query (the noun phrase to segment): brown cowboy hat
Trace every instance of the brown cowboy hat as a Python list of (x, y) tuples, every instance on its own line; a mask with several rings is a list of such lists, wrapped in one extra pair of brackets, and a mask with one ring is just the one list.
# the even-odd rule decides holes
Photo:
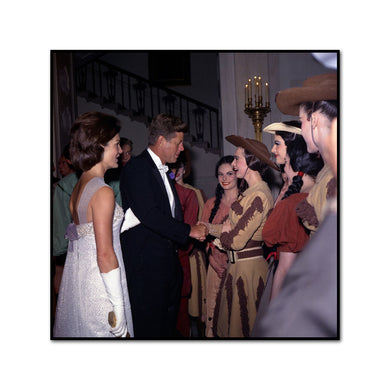
[(337, 73), (328, 73), (311, 77), (305, 80), (302, 87), (297, 87), (291, 88), (278, 92), (275, 99), (278, 108), (283, 114), (299, 116), (299, 105), (306, 102), (312, 102), (322, 100), (338, 100), (338, 88)]
[(266, 163), (274, 169), (279, 170), (278, 166), (270, 159), (271, 155), (266, 146), (266, 145), (259, 141), (253, 139), (245, 138), (235, 135), (226, 136), (226, 140), (231, 143), (237, 147), (241, 147), (245, 149), (254, 155), (262, 161)]

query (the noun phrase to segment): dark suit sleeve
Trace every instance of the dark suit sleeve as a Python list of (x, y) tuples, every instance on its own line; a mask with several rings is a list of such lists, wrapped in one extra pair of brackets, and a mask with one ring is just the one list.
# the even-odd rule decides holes
[(147, 158), (138, 157), (132, 159), (128, 162), (123, 170), (121, 178), (121, 190), (123, 208), (125, 212), (130, 207), (143, 226), (152, 231), (170, 240), (184, 245), (187, 241), (191, 228), (188, 224), (183, 223), (176, 220), (171, 216), (169, 202), (164, 189), (159, 182), (156, 173), (159, 175), (158, 171), (153, 172), (153, 167)]

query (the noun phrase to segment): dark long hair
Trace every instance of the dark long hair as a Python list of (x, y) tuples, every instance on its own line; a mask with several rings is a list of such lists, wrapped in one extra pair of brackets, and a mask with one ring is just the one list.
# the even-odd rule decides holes
[[(297, 136), (296, 139), (287, 146), (287, 153), (290, 158), (290, 164), (293, 171), (298, 172), (302, 172), (309, 175), (314, 178), (316, 177), (319, 171), (323, 168), (324, 164), (323, 160), (319, 154), (315, 153), (309, 153), (307, 150), (307, 146), (302, 136)], [(291, 195), (295, 193), (299, 193), (302, 187), (303, 183), (302, 177), (298, 175), (294, 176), (294, 177), (292, 182), (282, 199), (284, 199)]]
[[(275, 135), (277, 135), (281, 137), (285, 143), (286, 147), (292, 142), (296, 139), (297, 135), (299, 137), (300, 135), (296, 133), (285, 131), (275, 131)], [(301, 128), (301, 123), (298, 121), (285, 121), (281, 123), (289, 126), (293, 126), (299, 128)], [(284, 164), (280, 164), (280, 168), (283, 173), (284, 170)]]
[[(210, 224), (213, 220), (220, 206), (221, 201), (224, 190), (220, 184), (218, 181), (218, 183), (215, 192), (216, 199), (215, 200), (214, 206), (212, 210), (209, 219)], [(234, 160), (234, 156), (230, 155), (226, 155), (228, 156), (223, 156), (217, 163), (215, 169), (215, 176), (218, 180), (218, 171), (220, 166), (224, 164), (231, 164)]]

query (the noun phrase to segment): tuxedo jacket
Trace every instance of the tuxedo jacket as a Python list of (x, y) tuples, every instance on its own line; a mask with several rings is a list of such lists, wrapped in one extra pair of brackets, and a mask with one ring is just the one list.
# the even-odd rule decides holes
[(122, 200), (122, 205), (124, 212), (130, 207), (141, 223), (135, 227), (126, 231), (121, 234), (122, 251), (127, 273), (131, 275), (138, 272), (151, 272), (162, 277), (169, 274), (177, 261), (177, 245), (185, 244), (189, 237), (191, 226), (182, 222), (181, 205), (174, 184), (174, 180), (169, 179), (175, 200), (175, 218), (173, 218), (168, 197), (162, 177), (148, 151), (146, 150), (138, 156), (132, 158), (122, 170), (120, 185)]

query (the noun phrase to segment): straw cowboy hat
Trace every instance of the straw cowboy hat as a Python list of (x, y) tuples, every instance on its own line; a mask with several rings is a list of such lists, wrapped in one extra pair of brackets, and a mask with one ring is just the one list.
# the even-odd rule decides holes
[(302, 87), (297, 87), (291, 88), (278, 92), (275, 99), (278, 109), (284, 114), (299, 116), (299, 105), (306, 102), (312, 102), (322, 100), (338, 100), (338, 88), (337, 73), (328, 73), (311, 77), (305, 80)]
[(245, 149), (254, 155), (262, 161), (266, 163), (274, 169), (279, 170), (278, 166), (270, 159), (271, 155), (266, 146), (266, 145), (259, 141), (253, 139), (245, 138), (235, 135), (226, 136), (226, 140), (231, 143), (237, 147), (241, 147)]
[(263, 132), (274, 134), (278, 131), (290, 132), (291, 133), (300, 134), (300, 136), (302, 132), (300, 128), (286, 124), (282, 122), (276, 122), (266, 126), (263, 130)]

